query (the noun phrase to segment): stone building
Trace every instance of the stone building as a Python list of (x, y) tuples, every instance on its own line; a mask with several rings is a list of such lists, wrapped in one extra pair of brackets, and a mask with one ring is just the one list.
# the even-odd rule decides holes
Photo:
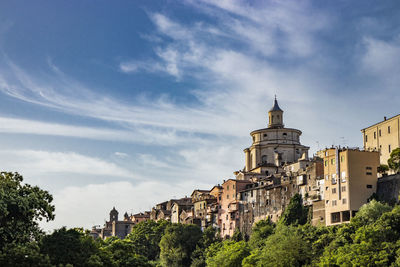
[[(151, 212), (150, 215), (150, 219), (156, 221), (163, 219), (164, 220), (171, 221), (172, 211), (172, 206), (176, 203), (181, 206), (181, 208), (184, 206), (192, 205), (191, 200), (191, 198), (185, 197), (186, 198), (177, 199), (173, 199), (158, 204), (154, 207), (153, 207)], [(174, 220), (178, 220), (179, 214), (175, 215), (177, 216), (174, 215)], [(180, 212), (179, 210), (178, 213)]]
[(133, 222), (135, 222), (135, 224), (139, 223), (143, 221), (149, 220), (150, 218), (150, 213), (151, 212), (147, 211), (143, 213), (141, 212), (136, 214), (130, 215), (130, 216), (129, 220)]
[(220, 228), (220, 234), (223, 238), (232, 236), (236, 229), (239, 225), (239, 199), (240, 195), (237, 193), (245, 189), (247, 184), (251, 184), (251, 181), (243, 180), (229, 179), (222, 184), (222, 189), (221, 200), (219, 200), (218, 220), (218, 224)]
[(183, 211), (188, 212), (186, 211), (190, 211), (193, 209), (193, 205), (187, 198), (183, 198), (185, 199), (176, 200), (171, 203), (173, 203), (171, 209), (171, 222), (174, 223), (182, 223), (181, 218), (180, 216)]
[(207, 190), (194, 190), (191, 196), (192, 197), (193, 209), (194, 218), (200, 222), (200, 226), (203, 230), (209, 226), (214, 226), (217, 224), (218, 216), (218, 210), (217, 197), (211, 194), (211, 191)]
[(262, 178), (255, 178), (253, 183), (246, 185), (246, 188), (240, 191), (239, 214), (240, 219), (239, 228), (241, 232), (247, 235), (251, 234), (252, 225), (260, 220), (268, 218), (274, 222), (278, 221), (284, 210), (289, 203), (291, 198), (297, 193), (302, 195), (304, 205), (312, 206), (314, 201), (320, 201), (318, 181), (323, 177), (322, 159), (318, 158), (314, 158), (310, 160), (303, 160), (300, 165), (298, 162), (285, 166), (285, 171), (281, 173), (272, 175)]
[(284, 164), (288, 164), (296, 162), (302, 157), (307, 159), (309, 147), (300, 144), (300, 140), (301, 130), (290, 128), (284, 128), (283, 117), (283, 110), (279, 107), (277, 99), (275, 97), (274, 105), (268, 113), (269, 122), (267, 128), (265, 128), (253, 131), (250, 134), (252, 138), (252, 145), (248, 148), (244, 149), (245, 155), (245, 169), (237, 173), (236, 178), (245, 180), (249, 175), (253, 175), (253, 173), (263, 174), (273, 174), (281, 171)]
[(389, 118), (384, 117), (384, 120), (361, 130), (363, 137), (364, 150), (375, 151), (380, 151), (380, 163), (387, 165), (387, 161), (390, 157), (390, 153), (395, 149), (400, 147), (400, 114), (393, 117)]
[[(132, 228), (135, 223), (129, 220), (127, 220), (119, 221), (118, 218), (119, 212), (116, 210), (114, 206), (113, 208), (110, 212), (110, 218), (108, 222), (107, 220), (104, 226), (100, 231), (99, 237), (103, 239), (104, 239), (111, 236), (116, 236), (122, 239), (126, 237), (132, 230)], [(124, 217), (125, 220), (127, 217), (127, 212)]]

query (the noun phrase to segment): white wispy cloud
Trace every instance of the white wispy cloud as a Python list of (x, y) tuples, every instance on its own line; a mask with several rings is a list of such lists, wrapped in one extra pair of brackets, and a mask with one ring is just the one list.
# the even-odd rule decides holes
[(54, 123), (33, 120), (5, 117), (0, 117), (0, 133), (11, 133), (24, 134), (45, 135), (71, 137), (88, 139), (134, 143), (143, 143), (151, 145), (169, 146), (191, 142), (194, 140), (198, 140), (198, 138), (189, 135), (179, 134), (174, 130), (164, 130), (147, 127), (139, 127), (135, 128), (132, 126), (127, 130), (118, 130), (114, 128), (106, 128), (79, 126), (66, 124)]
[(0, 159), (3, 170), (13, 171), (17, 171), (30, 177), (40, 176), (42, 174), (61, 173), (87, 175), (97, 175), (118, 177), (122, 177), (132, 179), (136, 179), (136, 176), (132, 172), (105, 160), (80, 154), (73, 152), (57, 152), (33, 150), (0, 150)]

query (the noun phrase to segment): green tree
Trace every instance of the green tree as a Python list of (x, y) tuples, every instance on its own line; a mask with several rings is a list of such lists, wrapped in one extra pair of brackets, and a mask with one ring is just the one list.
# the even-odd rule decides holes
[(111, 262), (117, 266), (143, 267), (151, 266), (148, 261), (146, 257), (141, 255), (137, 255), (136, 246), (132, 240), (128, 239), (120, 240), (122, 239), (117, 239), (112, 242), (103, 248), (107, 256), (111, 258)]
[(388, 164), (389, 168), (395, 172), (395, 173), (399, 173), (400, 171), (400, 148), (396, 148), (391, 152), (390, 157), (388, 160)]
[(153, 261), (158, 259), (160, 254), (160, 249), (159, 244), (166, 228), (170, 223), (164, 220), (156, 222), (152, 220), (148, 220), (139, 223), (134, 226), (131, 233), (125, 238), (131, 240), (133, 245), (135, 249), (135, 253), (139, 255), (145, 256), (148, 260)]
[(243, 236), (239, 229), (237, 228), (231, 238), (231, 240), (238, 242), (243, 240)]
[[(344, 226), (338, 231), (336, 239), (326, 248), (324, 253), (320, 260), (320, 266), (332, 265), (355, 266), (389, 266), (395, 262), (400, 246), (400, 206), (396, 206), (391, 210), (384, 206), (381, 206), (377, 203), (372, 203), (372, 205), (366, 205), (362, 214), (356, 216), (349, 225)], [(351, 229), (343, 240), (341, 229)], [(382, 207), (377, 209), (375, 207)]]
[(279, 221), (279, 223), (286, 225), (286, 226), (291, 225), (301, 225), (307, 223), (308, 208), (303, 206), (301, 194), (295, 194), (291, 199), (288, 206), (287, 206), (282, 215)]
[(92, 237), (86, 234), (80, 229), (67, 229), (65, 227), (55, 230), (51, 235), (47, 235), (43, 237), (40, 243), (40, 249), (43, 254), (49, 255), (51, 263), (54, 265), (67, 264), (71, 264), (75, 266), (89, 266), (88, 262), (92, 255), (95, 255), (99, 253), (99, 249), (98, 244), (94, 241)]
[(205, 229), (203, 233), (201, 242), (199, 244), (196, 248), (191, 257), (192, 259), (191, 267), (205, 267), (206, 265), (206, 254), (207, 250), (211, 245), (222, 241), (218, 234), (216, 230), (211, 226), (210, 226)]
[(378, 167), (377, 171), (379, 171), (377, 172), (384, 176), (385, 175), (386, 175), (389, 170), (389, 166), (384, 164), (382, 164)]
[(193, 252), (200, 243), (202, 236), (201, 228), (196, 225), (170, 224), (165, 230), (165, 232), (160, 242), (160, 254), (161, 264), (164, 266), (190, 266), (191, 262), (191, 257)]
[(274, 234), (270, 235), (265, 243), (265, 248), (254, 250), (251, 255), (243, 260), (243, 266), (249, 267), (252, 266), (301, 266), (311, 262), (311, 244), (305, 241), (296, 229), (296, 227), (292, 226), (278, 225)]
[(259, 221), (253, 226), (251, 236), (250, 234), (249, 244), (252, 249), (254, 249), (259, 248), (264, 246), (265, 242), (270, 235), (274, 233), (275, 226), (271, 221), (269, 218), (268, 219)]
[(18, 244), (12, 243), (5, 246), (3, 252), (0, 252), (0, 266), (8, 267), (25, 266), (29, 266), (48, 267), (52, 266), (50, 260), (48, 256), (41, 253), (39, 248), (36, 242), (28, 242), (30, 243)]
[(352, 218), (351, 222), (357, 226), (362, 226), (364, 225), (373, 223), (380, 218), (382, 214), (391, 210), (393, 209), (388, 205), (377, 201), (373, 199), (369, 203), (365, 204), (360, 208), (355, 217)]
[(36, 186), (32, 186), (28, 184), (22, 184), (24, 178), (17, 173), (1, 172), (0, 175), (0, 251), (3, 250), (4, 246), (12, 242), (18, 244), (27, 243), (38, 239), (43, 233), (39, 227), (38, 221), (44, 220), (48, 221), (54, 219), (54, 207), (51, 203), (53, 198), (48, 192), (43, 190)]
[(243, 241), (236, 242), (232, 240), (225, 240), (216, 252), (207, 254), (207, 258), (206, 260), (207, 266), (212, 267), (238, 267), (242, 266), (243, 259), (250, 255), (250, 248), (246, 242), (242, 240)]

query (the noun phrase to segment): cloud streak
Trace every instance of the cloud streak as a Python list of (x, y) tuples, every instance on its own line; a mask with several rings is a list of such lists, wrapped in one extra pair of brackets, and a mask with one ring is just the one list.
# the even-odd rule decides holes
[(61, 173), (87, 175), (97, 175), (119, 177), (132, 179), (136, 179), (136, 176), (130, 171), (118, 166), (114, 163), (111, 163), (96, 157), (91, 157), (73, 152), (56, 152), (32, 150), (0, 150), (0, 156), (2, 164), (2, 168), (12, 171), (17, 171), (22, 173), (26, 173), (30, 176), (39, 176), (42, 174), (54, 174)]

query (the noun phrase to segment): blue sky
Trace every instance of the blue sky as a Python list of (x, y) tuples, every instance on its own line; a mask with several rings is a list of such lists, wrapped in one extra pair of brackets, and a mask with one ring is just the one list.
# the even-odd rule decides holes
[(285, 117), (285, 126), (303, 130), (302, 143), (311, 147), (311, 154), (319, 148), (333, 145), (362, 146), (360, 129), (400, 112), (400, 5), (397, 1), (289, 1), (120, 1), (116, 4), (109, 1), (0, 1), (0, 169), (23, 173), (26, 182), (38, 185), (50, 191), (55, 196), (56, 220), (42, 227), (50, 229), (64, 225), (90, 227), (95, 224), (102, 224), (113, 205), (121, 212), (137, 212), (149, 209), (156, 203), (174, 197), (189, 196), (194, 188), (205, 189), (233, 176), (232, 172), (244, 167), (243, 149), (251, 144), (249, 132), (266, 126), (266, 115), (276, 93)]

